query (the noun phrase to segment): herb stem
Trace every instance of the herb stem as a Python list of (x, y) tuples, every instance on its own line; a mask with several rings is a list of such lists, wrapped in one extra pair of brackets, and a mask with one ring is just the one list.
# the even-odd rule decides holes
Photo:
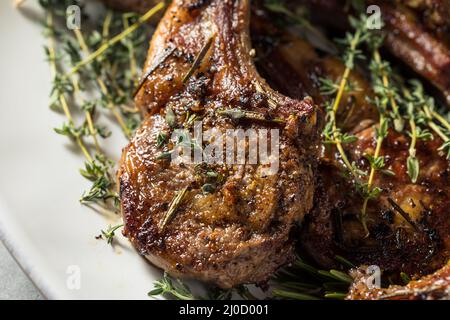
[(208, 38), (198, 54), (195, 59), (192, 65), (188, 71), (183, 78), (182, 81), (183, 84), (187, 82), (189, 79), (196, 71), (201, 65), (205, 58), (212, 44), (215, 37), (215, 33)]
[(429, 111), (430, 114), (436, 119), (445, 127), (450, 131), (450, 123), (443, 117), (438, 113), (434, 111)]
[(122, 40), (132, 33), (151, 18), (151, 17), (164, 8), (165, 4), (164, 2), (160, 2), (148, 11), (142, 16), (138, 19), (139, 20), (130, 26), (130, 27), (101, 45), (96, 51), (92, 53), (86, 58), (73, 67), (66, 76), (71, 75), (79, 71), (84, 66), (89, 64), (100, 56), (110, 47), (114, 45)]
[[(134, 87), (138, 84), (137, 73), (137, 64), (135, 56), (135, 52), (134, 47), (132, 42), (131, 41), (127, 43), (128, 53), (129, 53), (130, 69), (130, 75), (131, 73), (130, 80), (134, 83), (130, 83), (130, 87)], [(125, 15), (123, 18), (123, 24), (125, 29), (129, 29), (129, 24), (128, 19)]]
[[(396, 117), (396, 119), (401, 119), (400, 113), (399, 112), (399, 108), (397, 102), (392, 94), (390, 94), (389, 97), (389, 101), (392, 108), (393, 112)], [(387, 88), (389, 87), (389, 80), (388, 76), (385, 71), (382, 71), (382, 82), (384, 87)], [(381, 64), (381, 57), (378, 48), (374, 50), (374, 59), (377, 64)]]
[(299, 300), (320, 300), (320, 298), (310, 295), (296, 292), (288, 291), (280, 289), (276, 289), (272, 291), (273, 295), (277, 297), (290, 299)]
[(450, 138), (445, 135), (442, 131), (440, 127), (435, 124), (434, 122), (430, 121), (428, 121), (427, 125), (437, 134), (438, 134), (441, 139), (445, 142), (446, 142), (450, 141)]
[[(97, 132), (95, 128), (93, 119), (90, 111), (85, 111), (85, 116), (88, 127), (89, 132), (93, 139), (97, 154), (101, 154), (101, 150), (100, 145), (98, 141), (97, 134)], [(74, 88), (74, 96), (80, 95), (80, 89), (78, 80), (73, 77), (70, 77)]]
[(417, 139), (417, 130), (414, 118), (411, 117), (409, 120), (409, 124), (411, 129), (411, 141), (409, 149), (409, 154), (411, 157), (415, 157), (416, 155), (416, 148), (415, 150)]
[[(351, 164), (345, 152), (340, 139), (336, 136), (336, 132), (338, 132), (336, 116), (343, 94), (347, 85), (348, 80), (351, 70), (351, 68), (347, 65), (345, 69), (342, 77), (339, 84), (339, 88), (335, 99), (332, 106), (331, 115), (332, 127), (333, 131), (332, 136), (343, 161), (347, 168), (352, 174), (355, 178), (359, 177)], [(355, 35), (350, 43), (349, 52), (355, 52), (356, 48), (360, 41), (361, 34), (361, 30), (356, 30)], [(353, 55), (351, 55), (351, 60), (351, 64), (353, 64)]]
[[(56, 57), (55, 48), (55, 44), (53, 36), (53, 16), (52, 12), (47, 13), (47, 24), (49, 28), (50, 28), (52, 32), (49, 36), (49, 45), (48, 49), (50, 65), (51, 69), (51, 75), (54, 80), (57, 74)], [(63, 109), (64, 113), (70, 124), (74, 124), (73, 118), (71, 113), (65, 96), (61, 93), (59, 96), (59, 100)], [(89, 162), (92, 162), (93, 160), (83, 141), (80, 136), (75, 136), (75, 140), (81, 150), (83, 154)]]
[[(361, 221), (364, 229), (366, 233), (366, 237), (369, 236), (369, 231), (367, 225), (367, 211), (368, 201), (370, 200), (372, 192), (372, 187), (375, 175), (377, 169), (376, 160), (379, 159), (382, 145), (386, 133), (382, 133), (385, 123), (386, 119), (384, 113), (386, 109), (386, 105), (387, 101), (383, 99), (382, 106), (378, 108), (379, 114), (379, 130), (377, 135), (376, 146), (372, 161), (368, 180), (367, 185), (367, 195), (365, 195), (361, 212)], [(384, 89), (387, 89), (389, 86), (389, 80), (385, 70), (380, 68), (381, 72), (381, 79)], [(378, 49), (375, 49), (373, 55), (374, 61), (378, 66), (382, 65), (381, 57)], [(398, 114), (398, 107), (394, 98), (390, 94), (389, 101), (395, 114)]]
[(103, 43), (107, 42), (104, 40), (107, 39), (108, 39), (110, 34), (110, 28), (113, 16), (113, 12), (110, 10), (108, 10), (106, 14), (105, 19), (102, 26), (102, 33)]
[[(437, 119), (440, 122), (447, 128), (450, 130), (450, 125), (442, 116), (435, 112), (430, 110), (430, 109), (426, 104), (424, 107), (424, 111), (428, 118), (430, 119), (433, 117)], [(432, 120), (427, 120), (427, 124), (435, 133), (439, 135), (441, 139), (445, 142), (449, 141), (450, 139), (446, 134), (442, 132), (441, 128), (435, 124)]]
[[(106, 106), (110, 109), (123, 131), (127, 138), (131, 138), (131, 131), (127, 126), (122, 116), (114, 104), (109, 99)], [(81, 48), (86, 55), (90, 55), (90, 51), (86, 43), (82, 34), (79, 29), (75, 29), (74, 31), (77, 39)], [(108, 90), (106, 85), (104, 81), (97, 74), (96, 79), (102, 93), (105, 97), (108, 96)], [(69, 72), (69, 76), (71, 75)]]

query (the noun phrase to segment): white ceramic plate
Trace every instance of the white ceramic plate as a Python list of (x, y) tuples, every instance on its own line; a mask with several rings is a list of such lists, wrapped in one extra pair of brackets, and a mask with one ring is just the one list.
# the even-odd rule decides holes
[[(118, 237), (115, 248), (94, 237), (109, 224), (117, 222), (79, 204), (77, 200), (88, 184), (78, 173), (83, 157), (74, 152), (71, 143), (64, 137), (56, 135), (52, 128), (59, 127), (64, 120), (62, 116), (51, 112), (48, 107), (48, 97), (51, 86), (49, 67), (45, 59), (43, 48), (45, 42), (40, 21), (42, 14), (35, 1), (27, 1), (23, 11), (17, 11), (9, 0), (1, 0), (0, 5), (0, 212), (0, 232), (1, 238), (22, 267), (46, 297), (52, 299), (146, 299), (154, 280), (161, 278), (161, 273), (140, 257), (124, 238)], [(127, 143), (119, 132), (113, 132), (113, 136), (108, 139), (107, 149), (115, 160), (119, 158), (121, 149)], [(79, 271), (79, 289), (76, 277)]]

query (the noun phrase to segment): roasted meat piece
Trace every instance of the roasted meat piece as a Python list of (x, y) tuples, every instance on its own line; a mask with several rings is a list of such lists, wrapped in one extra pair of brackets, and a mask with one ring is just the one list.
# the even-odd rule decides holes
[[(335, 255), (342, 255), (357, 264), (375, 264), (387, 272), (398, 273), (402, 271), (412, 275), (423, 275), (434, 271), (446, 263), (450, 256), (450, 186), (449, 181), (450, 161), (436, 151), (442, 142), (436, 137), (431, 141), (420, 141), (417, 146), (417, 156), (420, 161), (421, 170), (417, 183), (413, 184), (407, 173), (406, 165), (408, 156), (409, 138), (391, 130), (383, 143), (381, 154), (385, 156), (385, 169), (391, 170), (385, 173), (379, 171), (375, 176), (374, 184), (383, 190), (379, 197), (369, 202), (366, 219), (370, 233), (368, 238), (359, 219), (363, 203), (360, 195), (353, 184), (343, 177), (333, 158), (324, 159), (320, 167), (320, 182), (314, 209), (309, 218), (308, 229), (303, 234), (301, 243), (315, 260), (323, 266), (333, 267)], [(369, 164), (366, 155), (374, 152), (376, 142), (375, 129), (371, 126), (366, 129), (355, 133), (359, 140), (346, 148), (347, 155), (364, 170), (368, 170)]]
[[(381, 16), (385, 24), (386, 35), (385, 46), (390, 53), (436, 87), (450, 107), (450, 34), (448, 22), (449, 5), (447, 1), (431, 1), (425, 0), (414, 1), (402, 0), (395, 1), (385, 0), (366, 1), (366, 5), (375, 4), (381, 8)], [(355, 14), (348, 5), (348, 1), (340, 0), (285, 0), (294, 7), (299, 4), (309, 7), (314, 24), (325, 26), (329, 29), (342, 30), (349, 29), (348, 20), (348, 14)], [(435, 22), (433, 26), (431, 20)]]
[(405, 286), (392, 285), (387, 288), (369, 288), (368, 283), (371, 283), (371, 279), (367, 279), (372, 276), (367, 271), (367, 267), (362, 267), (352, 271), (351, 273), (355, 280), (355, 281), (351, 287), (347, 299), (354, 300), (450, 300), (450, 262), (447, 265), (433, 274), (424, 277), (418, 280), (411, 281)]
[(446, 45), (443, 41), (427, 30), (419, 20), (414, 12), (402, 6), (393, 6), (382, 2), (381, 8), (387, 28), (394, 32), (387, 32), (385, 42), (388, 49), (397, 57), (409, 66), (416, 72), (427, 79), (441, 91), (448, 104), (450, 105), (450, 46)]
[[(171, 4), (153, 36), (141, 88), (135, 101), (147, 118), (124, 150), (119, 173), (121, 206), (125, 225), (124, 233), (141, 253), (156, 265), (176, 276), (196, 278), (227, 288), (244, 283), (258, 283), (266, 281), (275, 270), (292, 259), (294, 254), (293, 229), (312, 208), (320, 117), (310, 98), (296, 100), (283, 96), (272, 90), (258, 74), (253, 65), (248, 28), (249, 18), (249, 1), (195, 1), (177, 0)], [(163, 156), (177, 148), (176, 143), (160, 137), (169, 137), (175, 128), (190, 128), (192, 117), (202, 121), (202, 131), (214, 128), (220, 132), (230, 129), (279, 129), (279, 167), (276, 172), (266, 173), (267, 165), (246, 162), (234, 164), (177, 163)]]
[[(450, 1), (434, 0), (397, 0), (397, 3), (403, 4), (413, 9), (421, 14), (422, 18), (428, 27), (431, 29), (443, 28), (450, 27)], [(441, 31), (440, 29), (435, 31)]]

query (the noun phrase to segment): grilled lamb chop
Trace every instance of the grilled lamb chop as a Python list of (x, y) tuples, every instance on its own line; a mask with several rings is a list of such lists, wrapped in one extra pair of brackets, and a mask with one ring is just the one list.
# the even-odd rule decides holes
[[(195, 278), (228, 288), (244, 283), (260, 283), (266, 281), (275, 270), (292, 259), (294, 254), (294, 244), (291, 231), (312, 207), (314, 188), (314, 179), (320, 119), (311, 99), (293, 100), (273, 91), (257, 73), (251, 58), (249, 42), (249, 1), (225, 0), (195, 1), (177, 0), (168, 8), (155, 33), (151, 43), (142, 87), (135, 101), (147, 118), (124, 151), (119, 174), (122, 211), (125, 224), (124, 233), (142, 254), (152, 262), (175, 276)], [(188, 127), (192, 115), (202, 120), (203, 130), (214, 128), (223, 132), (227, 129), (265, 129), (278, 128), (280, 132), (279, 153), (279, 171), (274, 174), (264, 174), (265, 164), (179, 164), (159, 156), (176, 148), (171, 141), (162, 146), (161, 132), (169, 135), (177, 127)], [(227, 110), (239, 110), (239, 116), (229, 118), (225, 116)]]
[[(448, 182), (450, 171), (450, 162), (437, 151), (442, 142), (436, 137), (431, 141), (420, 141), (417, 147), (417, 156), (421, 164), (420, 176), (416, 184), (411, 183), (406, 166), (409, 142), (408, 137), (390, 130), (388, 136), (384, 142), (381, 154), (385, 156), (385, 169), (391, 170), (395, 176), (378, 172), (375, 176), (374, 185), (384, 189), (377, 199), (369, 202), (367, 220), (370, 236), (366, 237), (362, 225), (358, 219), (362, 206), (361, 196), (355, 191), (355, 187), (342, 177), (333, 158), (328, 158), (328, 164), (324, 159), (320, 168), (320, 182), (316, 200), (316, 204), (307, 227), (303, 234), (301, 243), (315, 260), (325, 267), (333, 267), (335, 255), (342, 255), (357, 264), (376, 264), (387, 272), (404, 272), (415, 275), (423, 275), (434, 271), (444, 265), (450, 256), (450, 186)], [(347, 155), (366, 171), (369, 165), (365, 155), (373, 153), (376, 141), (374, 128), (370, 127), (355, 133), (359, 140), (346, 148)]]
[[(368, 222), (372, 237), (365, 238), (365, 233), (358, 218), (362, 205), (361, 197), (347, 178), (342, 177), (342, 168), (332, 149), (323, 153), (319, 170), (319, 181), (313, 213), (307, 217), (308, 222), (300, 243), (319, 264), (326, 268), (335, 267), (335, 255), (339, 254), (347, 257), (355, 263), (377, 264), (387, 271), (403, 271), (412, 274), (426, 274), (440, 268), (450, 256), (450, 216), (446, 209), (450, 204), (450, 191), (448, 183), (450, 164), (437, 150), (442, 143), (438, 137), (428, 142), (419, 142), (418, 153), (422, 168), (418, 184), (411, 183), (406, 171), (406, 160), (408, 156), (408, 137), (391, 131), (383, 146), (382, 152), (386, 157), (386, 168), (391, 169), (396, 175), (392, 177), (378, 173), (375, 180), (375, 184), (385, 190), (377, 201), (369, 202)], [(279, 30), (274, 31), (267, 27), (268, 23), (259, 23), (263, 27), (253, 26), (254, 36), (254, 43), (258, 53), (258, 65), (267, 77), (268, 81), (287, 94), (301, 97), (310, 93), (316, 101), (321, 101), (320, 93), (316, 88), (314, 79), (321, 77), (329, 78), (336, 81), (343, 71), (342, 63), (332, 58), (317, 56), (309, 44), (302, 40), (285, 34)], [(372, 96), (370, 86), (363, 77), (354, 71), (351, 76), (351, 82), (360, 90), (347, 92), (340, 107), (338, 121), (340, 127), (347, 131), (352, 131), (360, 140), (346, 148), (346, 152), (363, 170), (368, 170), (367, 154), (373, 154), (376, 138), (373, 126), (378, 120), (371, 107), (365, 100), (365, 96)], [(413, 225), (406, 220), (391, 205), (388, 198), (394, 200), (411, 218)], [(293, 84), (282, 77), (279, 72), (292, 75), (288, 79), (296, 79), (297, 83)], [(278, 42), (266, 41), (271, 33)]]

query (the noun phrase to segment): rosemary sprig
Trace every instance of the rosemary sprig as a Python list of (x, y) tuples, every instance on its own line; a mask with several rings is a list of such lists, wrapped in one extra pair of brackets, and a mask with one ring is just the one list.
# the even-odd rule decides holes
[(201, 299), (195, 297), (192, 293), (188, 286), (187, 286), (178, 279), (175, 285), (172, 280), (167, 273), (164, 273), (163, 277), (161, 280), (154, 282), (154, 289), (149, 292), (147, 296), (152, 297), (162, 295), (162, 296), (167, 295), (173, 297), (180, 300), (196, 300)]
[(289, 291), (281, 289), (274, 289), (272, 292), (273, 296), (276, 297), (287, 299), (300, 300), (319, 300), (321, 299), (315, 296), (302, 293), (298, 292)]
[(246, 286), (242, 286), (232, 289), (209, 288), (208, 297), (194, 295), (188, 285), (187, 285), (179, 279), (173, 280), (169, 274), (165, 272), (161, 280), (154, 282), (154, 289), (147, 293), (149, 297), (163, 296), (180, 300), (204, 300), (208, 299), (217, 300), (230, 300), (233, 294), (236, 293), (244, 299), (249, 300), (256, 300), (256, 297), (250, 292)]
[(101, 230), (101, 232), (108, 244), (112, 244), (115, 236), (115, 231), (116, 231), (125, 225), (121, 224), (118, 224), (120, 225), (113, 226), (109, 225), (107, 229), (104, 231), (105, 230)]
[(168, 47), (170, 48), (166, 48), (158, 59), (156, 59), (155, 63), (148, 68), (145, 72), (134, 91), (133, 96), (133, 98), (137, 95), (147, 80), (150, 75), (163, 63), (175, 52), (175, 47)]
[[(272, 292), (273, 296), (286, 299), (304, 300), (331, 299), (341, 299), (346, 296), (346, 292), (350, 284), (353, 280), (346, 272), (337, 270), (331, 270), (327, 271), (318, 269), (299, 258), (298, 258), (292, 266), (281, 270), (275, 275), (274, 282), (275, 288)], [(349, 266), (353, 264), (344, 259)]]

